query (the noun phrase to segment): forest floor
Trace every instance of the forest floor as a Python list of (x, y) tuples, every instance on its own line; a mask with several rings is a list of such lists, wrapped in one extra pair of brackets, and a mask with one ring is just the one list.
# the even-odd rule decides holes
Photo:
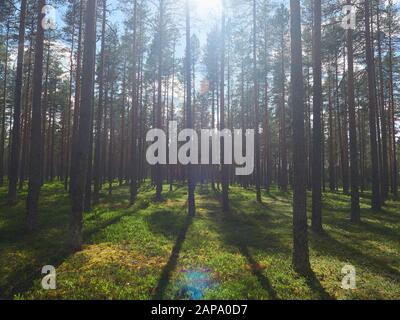
[[(154, 189), (148, 185), (143, 186), (135, 204), (130, 208), (128, 186), (116, 186), (111, 196), (104, 190), (100, 202), (93, 211), (84, 215), (84, 246), (81, 252), (72, 254), (67, 250), (68, 229), (70, 208), (68, 196), (60, 183), (45, 184), (41, 195), (38, 233), (26, 234), (24, 227), (26, 189), (21, 195), (19, 204), (11, 208), (5, 205), (6, 189), (0, 187), (0, 299), (189, 299), (400, 299), (400, 202), (388, 201), (380, 212), (370, 211), (368, 193), (361, 197), (362, 223), (354, 224), (349, 223), (350, 198), (339, 193), (324, 193), (323, 219), (325, 232), (321, 235), (310, 233), (310, 257), (314, 274), (305, 278), (296, 274), (291, 266), (292, 230), (291, 195), (274, 189), (268, 194), (263, 192), (263, 204), (256, 203), (254, 190), (230, 187), (231, 214), (225, 217), (220, 210), (219, 195), (206, 187), (197, 187), (196, 196), (197, 212), (194, 218), (186, 215), (186, 187), (175, 187), (171, 193), (165, 185), (164, 202), (154, 202)], [(55, 265), (57, 274), (57, 290), (45, 290), (41, 288), (41, 270), (43, 265)], [(342, 266), (350, 264), (356, 268), (356, 290), (341, 289)]]

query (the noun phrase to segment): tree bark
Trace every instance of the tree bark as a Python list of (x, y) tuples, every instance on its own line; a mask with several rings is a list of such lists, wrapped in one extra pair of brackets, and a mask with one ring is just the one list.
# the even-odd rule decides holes
[(104, 102), (104, 75), (105, 53), (106, 22), (107, 6), (107, 0), (103, 0), (103, 8), (101, 38), (101, 44), (100, 63), (98, 71), (99, 93), (98, 104), (97, 108), (95, 132), (95, 141), (94, 164), (94, 170), (93, 174), (94, 178), (93, 203), (98, 203), (99, 199), (100, 186), (101, 182), (101, 151), (102, 125)]
[(41, 102), (42, 88), (43, 62), (44, 40), (44, 30), (42, 27), (42, 17), (43, 19), (42, 9), (45, 4), (45, 0), (39, 0), (37, 10), (37, 29), (36, 34), (35, 57), (33, 76), (32, 112), (30, 147), (29, 170), (29, 178), (27, 202), (27, 226), (29, 231), (31, 231), (36, 227), (38, 203), (42, 179), (42, 132), (41, 124), (42, 118)]
[(372, 173), (372, 199), (371, 203), (372, 209), (377, 210), (381, 209), (381, 195), (380, 184), (379, 165), (376, 120), (376, 100), (374, 86), (374, 80), (375, 76), (374, 67), (371, 44), (370, 21), (370, 1), (366, 0), (364, 3), (365, 19), (365, 23), (366, 45), (365, 44), (368, 79), (368, 95), (369, 117), (370, 140), (371, 154), (371, 161), (372, 165), (371, 169)]
[[(191, 24), (190, 9), (189, 0), (186, 0), (186, 64), (185, 69), (186, 77), (186, 125), (188, 129), (193, 128), (192, 108), (191, 97), (192, 92), (191, 83), (191, 45), (190, 41), (191, 35)], [(195, 215), (196, 208), (195, 207), (195, 194), (194, 196), (195, 187), (193, 166), (190, 162), (187, 166), (188, 178), (188, 214), (192, 216)]]
[[(351, 222), (359, 222), (360, 220), (359, 188), (358, 155), (357, 144), (356, 114), (355, 112), (354, 85), (354, 71), (353, 40), (353, 30), (348, 28), (346, 32), (347, 40), (348, 73), (347, 94), (347, 98), (349, 117), (350, 148), (350, 167), (351, 189)], [(348, 4), (350, 4), (350, 0), (348, 0)]]
[(293, 117), (293, 160), (294, 164), (293, 199), (293, 266), (296, 272), (303, 274), (307, 274), (310, 270), (307, 228), (306, 199), (306, 165), (305, 150), (304, 127), (304, 93), (302, 65), (301, 25), (300, 4), (300, 0), (290, 0), (290, 9), (291, 13), (290, 18), (291, 50), (291, 86)]
[[(255, 144), (255, 170), (254, 175), (256, 190), (256, 201), (261, 202), (260, 175), (260, 159), (259, 124), (259, 86), (258, 79), (257, 56), (257, 28), (256, 4), (256, 0), (253, 0), (253, 60), (254, 94), (254, 120), (253, 118), (254, 126), (254, 130), (255, 138), (254, 136)], [(221, 85), (221, 89), (223, 89), (223, 85)]]
[[(73, 123), (71, 145), (71, 153), (69, 162), (70, 174), (69, 189), (71, 190), (73, 180), (76, 176), (75, 169), (72, 165), (72, 163), (75, 163), (76, 153), (76, 148), (78, 145), (78, 141), (79, 115), (80, 104), (81, 90), (81, 73), (82, 65), (81, 61), (82, 57), (82, 40), (83, 18), (83, 3), (84, 2), (80, 1), (80, 11), (79, 26), (78, 41), (76, 63), (75, 87), (74, 108)], [(68, 183), (67, 178), (65, 181), (65, 185), (69, 184)]]
[(72, 199), (71, 226), (71, 246), (73, 250), (80, 250), (82, 245), (83, 204), (84, 200), (85, 186), (87, 176), (88, 156), (88, 152), (90, 140), (90, 126), (94, 88), (95, 59), (96, 45), (96, 14), (97, 0), (88, 0), (86, 9), (84, 47), (82, 78), (82, 90), (85, 94), (81, 98), (79, 113), (79, 125), (77, 142), (79, 141), (76, 149), (77, 153), (73, 166), (75, 167), (76, 175), (71, 189)]
[(314, 21), (313, 26), (313, 45), (312, 50), (313, 72), (313, 149), (312, 172), (312, 228), (314, 232), (322, 232), (322, 209), (321, 205), (322, 197), (321, 183), (322, 175), (322, 156), (321, 152), (322, 144), (321, 118), (322, 96), (321, 65), (321, 0), (314, 0), (314, 12), (313, 17)]
[(24, 50), (25, 34), (25, 22), (26, 16), (27, 0), (22, 0), (21, 3), (20, 16), (19, 29), (18, 44), (17, 65), (15, 83), (14, 111), (13, 116), (12, 140), (11, 143), (11, 153), (8, 178), (9, 176), (8, 201), (10, 203), (15, 203), (17, 200), (17, 188), (19, 164), (20, 150), (21, 126), (20, 122), (21, 116), (22, 84), (23, 70)]
[(133, 29), (133, 42), (132, 65), (132, 100), (131, 113), (130, 136), (130, 163), (129, 167), (130, 173), (130, 204), (132, 205), (135, 200), (137, 195), (138, 177), (138, 167), (139, 157), (137, 157), (137, 140), (136, 135), (137, 131), (135, 127), (135, 123), (140, 123), (137, 120), (138, 109), (137, 80), (137, 52), (136, 48), (137, 44), (137, 13), (138, 9), (137, 0), (134, 0), (134, 6)]
[(5, 60), (3, 86), (3, 97), (1, 115), (1, 121), (0, 144), (0, 186), (3, 186), (4, 180), (4, 159), (5, 161), (4, 152), (5, 148), (6, 128), (6, 119), (7, 97), (7, 89), (8, 69), (9, 47), (10, 22), (7, 18), (6, 27), (6, 33), (5, 56)]

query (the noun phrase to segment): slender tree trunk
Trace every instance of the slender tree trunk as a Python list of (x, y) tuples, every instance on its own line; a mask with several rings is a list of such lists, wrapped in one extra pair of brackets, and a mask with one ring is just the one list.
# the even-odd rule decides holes
[[(349, 190), (350, 186), (349, 180), (349, 139), (348, 134), (349, 130), (348, 125), (348, 118), (347, 97), (345, 93), (344, 97), (342, 114), (343, 118), (342, 126), (343, 130), (342, 137), (343, 135), (343, 163), (342, 161), (343, 167), (343, 191), (345, 194), (349, 194)], [(344, 76), (342, 82), (346, 89), (347, 84), (346, 73), (346, 48), (344, 45), (343, 52), (343, 74)]]
[(382, 52), (382, 42), (381, 38), (382, 36), (382, 32), (380, 29), (380, 6), (378, 1), (377, 8), (377, 29), (378, 45), (379, 77), (379, 89), (381, 122), (382, 140), (382, 197), (384, 201), (387, 198), (389, 193), (389, 187), (388, 150), (387, 118), (387, 114), (385, 106), (384, 81), (383, 71)]
[(110, 136), (109, 147), (108, 168), (108, 175), (109, 189), (108, 191), (110, 195), (112, 192), (112, 185), (114, 177), (114, 168), (115, 164), (113, 160), (114, 160), (114, 154), (115, 150), (114, 143), (115, 136), (114, 119), (114, 89), (114, 85), (112, 82), (111, 87), (110, 108)]
[(328, 115), (329, 137), (329, 143), (328, 141), (329, 149), (329, 187), (331, 192), (334, 192), (336, 190), (335, 179), (335, 168), (334, 145), (334, 139), (333, 116), (332, 99), (331, 88), (331, 74), (329, 74), (328, 77)]
[[(212, 96), (211, 101), (212, 99), (211, 105), (212, 129), (214, 129), (216, 128), (215, 113), (215, 91), (216, 83), (215, 74), (212, 80), (211, 78)], [(214, 192), (216, 190), (215, 183), (215, 166), (213, 165), (211, 165), (211, 187)], [(242, 103), (242, 107), (243, 109), (243, 105)]]
[(94, 182), (93, 199), (94, 203), (98, 203), (99, 199), (100, 186), (101, 182), (101, 151), (102, 153), (101, 147), (102, 129), (103, 109), (105, 104), (104, 100), (104, 75), (105, 53), (105, 45), (106, 29), (107, 17), (106, 19), (107, 11), (107, 0), (103, 0), (103, 8), (101, 38), (101, 44), (100, 63), (98, 71), (99, 90), (98, 107), (97, 105), (96, 123), (94, 162)]
[(321, 0), (314, 0), (314, 7), (313, 40), (312, 54), (313, 66), (313, 146), (312, 181), (312, 230), (319, 233), (322, 229), (322, 207), (321, 209), (322, 193), (321, 186), (322, 160), (321, 155), (322, 143), (321, 132), (322, 134), (321, 123), (322, 93), (321, 67)]
[[(76, 28), (75, 26), (76, 16), (76, 1), (73, 1), (73, 23), (71, 37), (70, 67), (69, 92), (68, 108), (65, 116), (66, 128), (65, 136), (63, 140), (63, 153), (61, 159), (61, 167), (62, 173), (61, 177), (64, 181), (64, 187), (67, 191), (68, 182), (69, 170), (69, 163), (71, 140), (71, 115), (73, 103), (73, 83), (74, 61), (75, 36), (75, 32)], [(79, 24), (78, 29), (82, 28)], [(65, 148), (64, 145), (64, 140), (65, 138)], [(63, 132), (64, 135), (64, 129)]]
[(282, 32), (281, 37), (281, 96), (279, 118), (279, 124), (280, 136), (279, 140), (280, 153), (279, 151), (280, 159), (280, 166), (279, 185), (282, 191), (286, 192), (288, 184), (287, 159), (287, 154), (286, 131), (286, 119), (285, 96), (285, 75), (284, 52), (284, 35)]
[(55, 181), (54, 180), (55, 172), (55, 159), (54, 161), (55, 153), (55, 117), (56, 111), (54, 106), (53, 109), (51, 113), (51, 136), (49, 137), (51, 140), (50, 152), (50, 156), (49, 167), (50, 165), (49, 176), (51, 182)]
[(43, 94), (42, 109), (42, 128), (41, 132), (42, 136), (42, 149), (41, 154), (42, 158), (41, 163), (42, 163), (41, 170), (42, 170), (41, 175), (41, 185), (47, 179), (48, 175), (48, 169), (49, 159), (48, 155), (49, 145), (48, 146), (49, 138), (49, 130), (46, 135), (46, 131), (47, 111), (49, 115), (49, 123), (47, 123), (47, 130), (51, 129), (50, 128), (49, 91), (49, 85), (50, 63), (50, 53), (51, 43), (50, 38), (47, 41), (46, 65), (45, 70), (46, 70), (45, 75), (44, 90)]
[[(186, 125), (188, 129), (193, 128), (192, 106), (191, 99), (192, 90), (191, 85), (191, 52), (192, 54), (190, 41), (191, 35), (191, 24), (190, 9), (189, 0), (186, 0), (186, 64), (185, 69), (186, 77)], [(194, 196), (195, 188), (193, 166), (190, 162), (187, 166), (188, 178), (188, 214), (192, 216), (195, 215), (196, 210), (195, 203), (195, 194)]]
[(306, 197), (306, 165), (305, 150), (304, 127), (304, 92), (302, 68), (301, 22), (300, 9), (300, 0), (290, 0), (290, 9), (291, 13), (290, 18), (291, 50), (291, 78), (292, 84), (291, 88), (293, 115), (293, 160), (294, 164), (293, 201), (293, 264), (295, 271), (301, 274), (307, 274), (310, 270), (307, 228)]
[[(222, 10), (221, 25), (221, 50), (220, 73), (220, 108), (219, 113), (220, 117), (219, 126), (221, 133), (225, 128), (225, 46), (226, 48), (225, 41), (226, 24), (225, 21), (225, 5)], [(222, 209), (224, 213), (229, 212), (228, 183), (228, 168), (225, 163), (224, 150), (225, 142), (225, 138), (221, 139), (220, 149), (221, 171), (222, 198)]]
[(20, 150), (21, 126), (20, 122), (21, 116), (22, 83), (23, 71), (24, 50), (25, 34), (25, 22), (26, 16), (27, 0), (22, 0), (21, 3), (20, 15), (19, 30), (18, 43), (17, 66), (15, 82), (15, 92), (14, 105), (13, 120), (11, 153), (8, 178), (9, 178), (8, 199), (9, 203), (15, 203), (17, 199), (18, 165), (19, 165)]
[(395, 198), (399, 197), (398, 196), (398, 188), (397, 155), (396, 135), (395, 122), (395, 103), (393, 85), (393, 57), (392, 34), (392, 26), (393, 20), (392, 15), (393, 5), (393, 1), (389, 0), (390, 9), (389, 10), (389, 20), (388, 24), (389, 30), (389, 66), (389, 82), (390, 104), (390, 117), (391, 139), (390, 143), (392, 146), (392, 171), (391, 178), (392, 176), (391, 186), (391, 190)]
[(45, 0), (39, 0), (38, 4), (36, 40), (35, 51), (35, 59), (33, 77), (32, 113), (30, 145), (29, 174), (28, 194), (26, 203), (27, 207), (27, 224), (28, 230), (32, 231), (36, 227), (38, 203), (42, 179), (42, 142), (41, 125), (42, 115), (41, 104), (42, 86), (43, 64), (44, 38), (44, 30), (42, 27), (42, 17), (43, 19), (42, 9), (45, 4)]
[[(359, 189), (358, 157), (357, 142), (356, 114), (355, 111), (354, 86), (354, 77), (353, 36), (353, 30), (348, 28), (346, 32), (347, 38), (348, 71), (347, 92), (347, 97), (349, 117), (350, 146), (350, 167), (351, 189), (351, 222), (359, 222), (360, 220)], [(350, 5), (350, 0), (347, 1)]]
[[(157, 97), (156, 120), (156, 128), (162, 129), (162, 88), (163, 54), (164, 31), (163, 27), (164, 23), (164, 0), (160, 0), (159, 3), (159, 33), (158, 54), (157, 87)], [(161, 164), (157, 163), (155, 167), (156, 175), (155, 174), (156, 182), (156, 198), (159, 202), (162, 198), (163, 181)], [(191, 83), (191, 56), (188, 57), (189, 69), (185, 70), (189, 72), (188, 78)], [(189, 95), (193, 94), (189, 90)]]
[[(255, 177), (256, 195), (256, 201), (261, 202), (260, 175), (260, 153), (259, 130), (259, 86), (258, 79), (257, 56), (257, 31), (256, 29), (257, 25), (256, 18), (257, 20), (256, 11), (256, 0), (253, 0), (253, 66), (254, 88), (254, 119), (255, 147), (255, 172), (254, 179)], [(223, 89), (223, 86), (220, 87)]]
[(82, 245), (83, 204), (84, 200), (85, 186), (87, 176), (88, 156), (88, 152), (90, 140), (90, 126), (94, 88), (95, 59), (96, 45), (96, 14), (97, 0), (88, 0), (86, 9), (85, 26), (84, 49), (82, 77), (82, 92), (85, 92), (81, 99), (79, 114), (78, 144), (76, 149), (77, 153), (73, 166), (75, 166), (76, 176), (73, 182), (71, 191), (72, 197), (71, 232), (71, 246), (73, 250), (80, 250)]
[[(171, 99), (170, 120), (170, 121), (174, 121), (175, 111), (174, 104), (175, 98), (174, 100), (175, 88), (175, 64), (176, 44), (176, 39), (174, 38), (173, 46), (172, 69), (172, 78)], [(169, 165), (169, 169), (168, 167), (169, 173), (169, 190), (173, 192), (174, 167), (175, 168), (173, 165)]]
[(368, 79), (368, 94), (369, 116), (370, 139), (372, 172), (372, 200), (371, 205), (373, 210), (379, 210), (382, 204), (381, 199), (379, 165), (379, 161), (377, 139), (376, 116), (376, 100), (374, 86), (374, 80), (375, 76), (374, 67), (371, 44), (370, 21), (370, 1), (366, 0), (364, 3), (365, 18), (366, 50), (366, 55)]
[(130, 163), (129, 167), (130, 173), (130, 203), (131, 205), (135, 202), (137, 194), (138, 180), (138, 167), (139, 157), (137, 157), (137, 145), (136, 130), (135, 126), (137, 118), (137, 113), (138, 107), (137, 100), (138, 102), (137, 89), (137, 53), (136, 49), (137, 41), (137, 13), (138, 9), (137, 0), (134, 0), (134, 6), (133, 29), (133, 35), (132, 72), (132, 102), (131, 113), (130, 142)]
[[(78, 137), (79, 119), (81, 91), (81, 73), (82, 65), (81, 61), (82, 57), (82, 40), (83, 18), (83, 3), (84, 2), (80, 1), (80, 12), (79, 25), (78, 42), (76, 62), (77, 67), (76, 68), (75, 91), (74, 104), (73, 126), (72, 130), (71, 149), (71, 153), (69, 162), (70, 174), (70, 184), (69, 189), (71, 190), (73, 180), (76, 176), (75, 169), (71, 164), (76, 162), (76, 148), (78, 145)], [(65, 187), (68, 183), (67, 179), (65, 181)]]
[(6, 119), (7, 97), (7, 89), (8, 69), (9, 47), (9, 43), (10, 23), (7, 18), (6, 27), (6, 37), (5, 52), (4, 73), (3, 84), (4, 82), (3, 89), (3, 104), (1, 112), (1, 121), (0, 144), (0, 186), (3, 186), (4, 180), (4, 163), (5, 159), (4, 154), (5, 149), (6, 129)]
[(24, 102), (24, 118), (23, 132), (22, 149), (20, 170), (19, 183), (19, 190), (22, 190), (24, 184), (27, 159), (27, 155), (29, 151), (28, 146), (28, 142), (30, 126), (30, 120), (31, 106), (30, 102), (31, 84), (32, 62), (33, 42), (33, 31), (34, 27), (32, 22), (31, 30), (29, 50), (28, 59), (28, 72), (25, 83)]
[(119, 169), (118, 173), (119, 185), (121, 186), (123, 182), (125, 170), (125, 160), (124, 162), (125, 156), (125, 122), (126, 122), (125, 118), (126, 100), (126, 91), (127, 81), (126, 76), (127, 64), (127, 60), (125, 56), (124, 58), (123, 75), (122, 83), (121, 102), (121, 117), (120, 124), (121, 128), (119, 140), (120, 147), (119, 160)]
[[(269, 192), (272, 179), (272, 171), (271, 154), (270, 121), (268, 102), (268, 79), (267, 70), (266, 68), (265, 77), (265, 84), (264, 91), (265, 89), (264, 98), (264, 136), (265, 150), (264, 154), (265, 160), (265, 181), (264, 179), (266, 191)], [(268, 32), (267, 25), (267, 20), (265, 20), (264, 31), (264, 43), (265, 63), (267, 63), (268, 52), (267, 47), (267, 36)], [(244, 128), (241, 129), (244, 130)]]
[(92, 210), (92, 202), (93, 194), (92, 190), (93, 172), (93, 140), (94, 136), (93, 131), (94, 126), (93, 122), (94, 118), (94, 103), (92, 103), (92, 107), (90, 125), (90, 132), (88, 156), (88, 166), (87, 170), (85, 186), (84, 205), (84, 212), (88, 212)]

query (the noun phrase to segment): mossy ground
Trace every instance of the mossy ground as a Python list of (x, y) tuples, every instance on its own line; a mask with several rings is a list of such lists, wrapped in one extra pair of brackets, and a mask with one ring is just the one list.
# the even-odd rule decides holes
[[(340, 193), (325, 193), (323, 215), (325, 233), (320, 235), (309, 233), (311, 263), (314, 274), (306, 278), (296, 274), (291, 267), (292, 236), (291, 195), (274, 189), (269, 193), (263, 193), (263, 204), (256, 203), (254, 190), (230, 187), (231, 213), (226, 217), (220, 210), (219, 195), (206, 186), (197, 188), (196, 195), (197, 212), (194, 218), (186, 215), (186, 188), (175, 186), (171, 193), (165, 185), (163, 202), (154, 202), (154, 189), (147, 184), (142, 187), (135, 205), (128, 207), (129, 192), (126, 186), (115, 186), (112, 196), (103, 191), (100, 204), (84, 216), (84, 246), (82, 251), (73, 254), (68, 250), (69, 198), (60, 183), (44, 184), (41, 195), (38, 232), (29, 235), (24, 228), (26, 190), (21, 194), (19, 203), (11, 208), (5, 205), (6, 189), (0, 187), (0, 298), (33, 299), (187, 299), (187, 276), (192, 270), (205, 276), (206, 285), (200, 287), (202, 299), (400, 299), (400, 202), (388, 201), (382, 211), (374, 212), (369, 209), (369, 193), (361, 197), (361, 224), (349, 223), (350, 198)], [(57, 272), (57, 289), (45, 291), (41, 287), (41, 268), (45, 265), (55, 265)], [(341, 268), (350, 263), (356, 268), (357, 289), (352, 290), (341, 289)]]

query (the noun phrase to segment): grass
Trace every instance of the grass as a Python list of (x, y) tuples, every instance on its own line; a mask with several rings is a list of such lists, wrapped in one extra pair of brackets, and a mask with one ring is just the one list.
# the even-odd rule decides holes
[[(311, 263), (314, 274), (306, 278), (296, 274), (291, 267), (292, 234), (291, 223), (291, 194), (273, 190), (268, 194), (263, 193), (263, 204), (256, 203), (254, 190), (230, 187), (231, 214), (225, 217), (220, 209), (219, 194), (206, 187), (198, 187), (196, 193), (197, 216), (191, 218), (186, 215), (186, 187), (175, 187), (171, 193), (165, 185), (164, 202), (154, 202), (154, 189), (147, 184), (142, 187), (135, 205), (128, 207), (129, 192), (126, 186), (116, 187), (112, 195), (102, 194), (101, 201), (91, 212), (84, 215), (84, 246), (82, 251), (72, 254), (68, 249), (69, 199), (60, 183), (44, 184), (40, 201), (39, 230), (34, 234), (27, 234), (24, 227), (26, 190), (22, 192), (19, 203), (12, 208), (5, 205), (6, 189), (0, 188), (0, 299), (221, 299), (400, 299), (400, 202), (388, 201), (382, 211), (374, 212), (369, 209), (369, 193), (361, 198), (361, 224), (350, 224), (349, 219), (350, 197), (337, 193), (325, 193), (323, 201), (324, 234), (309, 234)], [(41, 268), (45, 265), (55, 265), (57, 273), (57, 290), (43, 290), (41, 286)], [(357, 287), (354, 291), (341, 289), (341, 268), (350, 263), (356, 268)]]

